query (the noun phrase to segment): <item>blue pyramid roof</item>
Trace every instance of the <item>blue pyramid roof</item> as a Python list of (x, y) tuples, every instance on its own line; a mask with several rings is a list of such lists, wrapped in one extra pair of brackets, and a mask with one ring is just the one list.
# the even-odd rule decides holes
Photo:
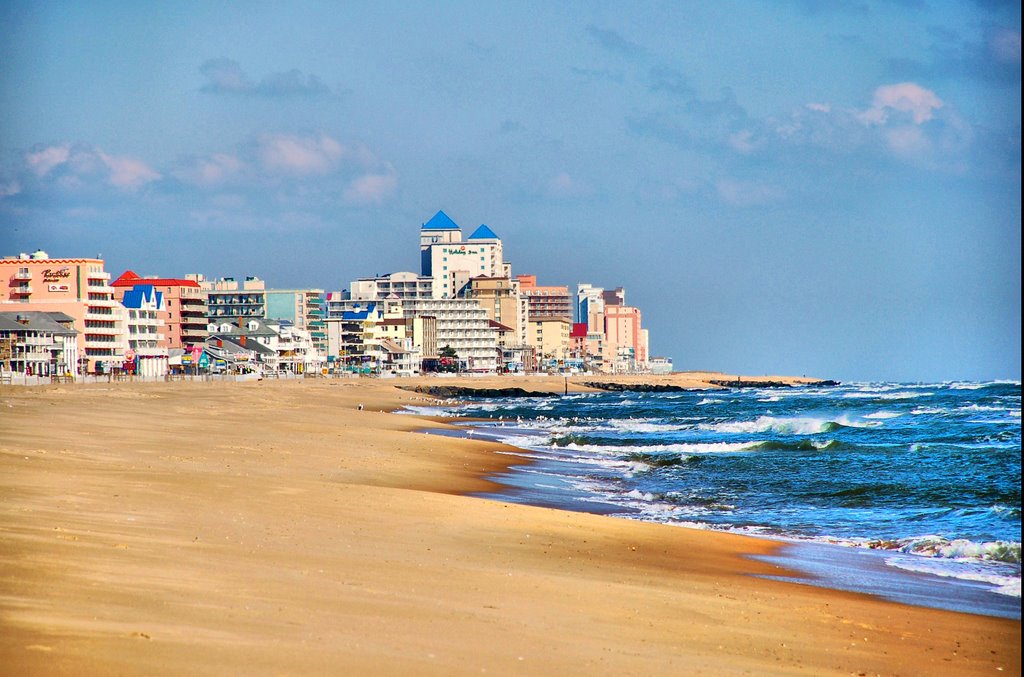
[(136, 285), (130, 290), (125, 292), (124, 296), (121, 302), (126, 308), (137, 309), (141, 308), (143, 303), (156, 301), (157, 305), (161, 305), (163, 293), (156, 290), (153, 285), (144, 284), (146, 285)]
[(500, 239), (486, 224), (482, 224), (469, 236), (468, 240), (479, 239)]
[(422, 229), (429, 230), (458, 230), (459, 226), (442, 211), (440, 209), (428, 222), (422, 225)]

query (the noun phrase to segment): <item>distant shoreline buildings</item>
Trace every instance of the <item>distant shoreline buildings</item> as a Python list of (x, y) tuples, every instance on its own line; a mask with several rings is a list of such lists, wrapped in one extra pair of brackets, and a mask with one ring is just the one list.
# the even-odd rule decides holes
[(533, 274), (513, 275), (511, 262), (505, 261), (502, 240), (488, 225), (481, 225), (464, 239), (462, 229), (441, 210), (419, 228), (420, 270), (354, 279), (346, 290), (323, 293), (323, 289), (268, 289), (259, 277), (209, 279), (194, 273), (172, 278), (145, 276), (128, 269), (112, 282), (101, 258), (51, 258), (44, 250), (0, 259), (0, 360), (0, 372), (73, 378), (86, 375), (118, 374), (154, 380), (178, 373), (338, 374), (413, 375), (428, 372), (503, 373), (643, 373), (672, 371), (671, 359), (649, 357), (649, 336), (639, 308), (626, 305), (625, 289), (608, 290), (581, 282), (572, 297), (568, 286), (540, 285)]

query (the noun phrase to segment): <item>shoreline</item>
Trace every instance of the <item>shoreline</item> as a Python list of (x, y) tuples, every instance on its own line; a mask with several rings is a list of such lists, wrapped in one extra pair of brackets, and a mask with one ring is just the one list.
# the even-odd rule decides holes
[[(832, 590), (859, 593), (902, 604), (1020, 621), (1020, 598), (996, 593), (983, 583), (888, 567), (879, 561), (898, 553), (838, 543), (831, 539), (818, 540), (774, 534), (747, 533), (741, 530), (665, 522), (654, 522), (677, 528), (733, 534), (768, 541), (777, 545), (776, 553), (754, 556), (763, 561), (778, 564), (790, 572), (771, 577)], [(534, 455), (538, 452), (522, 447), (513, 447), (516, 451), (501, 451), (512, 459), (520, 459), (488, 479), (497, 485), (497, 490), (470, 494), (485, 499), (632, 520), (628, 509), (620, 505), (600, 501), (566, 487), (548, 486), (557, 479), (544, 473), (546, 461)], [(487, 425), (470, 427), (464, 424), (495, 424), (494, 419), (463, 417), (444, 418), (438, 417), (431, 420), (455, 422), (459, 430), (422, 430), (423, 434), (437, 434), (474, 440), (472, 431), (482, 428), (481, 437), (507, 448), (499, 433), (502, 429)], [(545, 485), (528, 486), (526, 478), (537, 472), (545, 477)]]
[(898, 605), (860, 595), (759, 578), (784, 572), (778, 565), (746, 557), (773, 554), (775, 545), (749, 538), (459, 496), (489, 489), (486, 478), (511, 462), (492, 442), (414, 434), (415, 429), (447, 427), (416, 415), (384, 413), (418, 401), (389, 382), (314, 382), (213, 384), (123, 384), (0, 390), (0, 477), (4, 549), (0, 554), (0, 658), (13, 672), (39, 674), (111, 673), (194, 674), (364, 671), (376, 674), (553, 674), (712, 674), (747, 671), (765, 674), (931, 673), (1020, 673), (1020, 622)]

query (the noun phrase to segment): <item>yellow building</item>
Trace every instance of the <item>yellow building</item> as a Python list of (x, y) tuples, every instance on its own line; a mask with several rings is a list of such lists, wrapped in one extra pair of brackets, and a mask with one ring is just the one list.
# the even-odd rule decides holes
[(550, 360), (558, 361), (567, 359), (569, 355), (571, 322), (563, 318), (545, 318), (535, 321), (528, 322), (527, 337), (528, 343), (535, 347), (538, 361), (543, 368)]
[(487, 313), (488, 319), (512, 329), (515, 340), (508, 345), (518, 345), (523, 343), (525, 326), (525, 306), (521, 299), (518, 282), (507, 277), (491, 277), (481, 276), (472, 278), (465, 292), (465, 296), (476, 301)]

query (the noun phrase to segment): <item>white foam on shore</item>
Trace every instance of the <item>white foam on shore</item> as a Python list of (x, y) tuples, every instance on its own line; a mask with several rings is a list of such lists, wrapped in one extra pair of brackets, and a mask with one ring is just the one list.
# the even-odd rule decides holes
[(400, 414), (424, 416), (427, 417), (443, 417), (448, 418), (455, 417), (456, 413), (449, 408), (438, 406), (412, 405), (405, 405), (394, 412)]
[(885, 563), (889, 566), (912, 572), (923, 573), (946, 578), (951, 578), (985, 583), (992, 586), (991, 592), (1017, 598), (1021, 598), (1021, 578), (982, 570), (976, 566), (972, 566), (974, 562), (962, 560), (938, 560), (930, 558), (917, 556), (894, 556), (886, 558)]

